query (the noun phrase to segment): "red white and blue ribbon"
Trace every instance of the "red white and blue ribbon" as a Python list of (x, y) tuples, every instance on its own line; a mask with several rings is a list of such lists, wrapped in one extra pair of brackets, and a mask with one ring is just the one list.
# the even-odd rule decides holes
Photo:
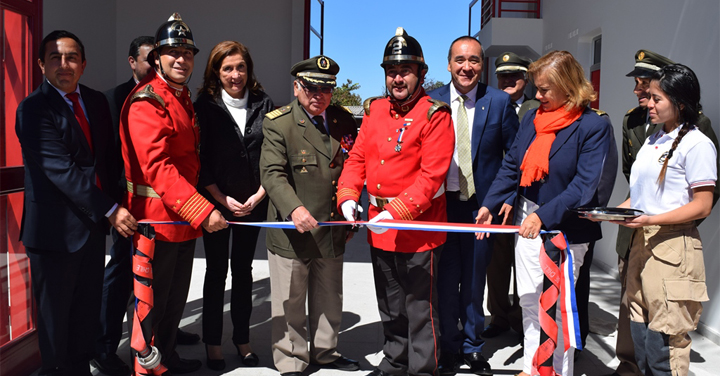
[[(551, 234), (555, 236), (547, 244), (552, 244), (560, 250), (560, 260), (554, 261), (548, 257), (544, 244), (540, 256), (546, 275), (552, 282), (540, 297), (540, 306), (541, 326), (548, 338), (542, 340), (535, 357), (540, 353), (542, 358), (537, 365), (546, 364), (549, 359), (549, 368), (543, 365), (538, 369), (542, 375), (554, 375), (552, 364), (552, 356), (557, 343), (558, 328), (555, 319), (556, 304), (559, 297), (563, 324), (564, 348), (565, 352), (571, 347), (582, 349), (581, 345), (578, 316), (575, 295), (573, 269), (574, 261), (567, 240), (562, 232), (556, 231), (541, 231), (540, 234)], [(318, 222), (318, 226), (370, 226), (398, 230), (475, 233), (518, 233), (520, 226), (471, 224), (463, 223), (433, 222), (394, 220), (384, 220), (373, 223), (362, 221), (342, 221)], [(233, 222), (229, 221), (228, 224), (283, 229), (296, 229), (292, 221), (278, 222)], [(187, 225), (187, 222), (138, 221), (142, 223)], [(543, 312), (544, 307), (549, 310), (552, 305), (552, 313), (547, 311)]]

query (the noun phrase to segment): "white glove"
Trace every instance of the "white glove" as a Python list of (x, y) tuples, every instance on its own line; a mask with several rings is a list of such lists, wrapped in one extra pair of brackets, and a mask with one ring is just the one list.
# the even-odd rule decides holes
[(370, 225), (370, 223), (375, 223), (382, 220), (387, 219), (394, 219), (391, 214), (386, 210), (384, 210), (376, 216), (369, 221), (367, 227), (368, 229), (377, 234), (381, 234), (387, 231), (388, 229), (386, 228), (375, 226)]
[(341, 203), (341, 210), (343, 215), (347, 221), (353, 222), (357, 221), (355, 214), (356, 205), (358, 213), (363, 213), (363, 208), (357, 204), (357, 202), (353, 200), (349, 200)]

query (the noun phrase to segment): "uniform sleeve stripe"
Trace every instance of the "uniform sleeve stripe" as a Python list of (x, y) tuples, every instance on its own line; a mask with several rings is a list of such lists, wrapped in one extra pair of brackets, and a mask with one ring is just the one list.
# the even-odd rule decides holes
[(717, 183), (713, 180), (705, 180), (697, 182), (696, 182), (690, 185), (690, 189), (695, 188), (706, 186), (715, 186), (716, 184)]
[(187, 201), (181, 208), (178, 212), (184, 219), (191, 223), (205, 210), (210, 203), (206, 199), (196, 192)]
[(360, 193), (353, 189), (349, 188), (342, 188), (338, 190), (337, 195), (338, 199), (351, 198), (356, 200), (360, 198)]
[(396, 199), (392, 201), (388, 204), (388, 205), (394, 208), (400, 215), (402, 220), (413, 220), (413, 218), (410, 212), (406, 206), (402, 201), (403, 200)]

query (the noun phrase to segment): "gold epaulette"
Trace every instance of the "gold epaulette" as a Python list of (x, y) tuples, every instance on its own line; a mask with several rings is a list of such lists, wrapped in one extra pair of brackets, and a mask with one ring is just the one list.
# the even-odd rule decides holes
[(374, 97), (371, 97), (366, 99), (363, 104), (365, 115), (369, 115), (370, 113), (370, 108), (371, 104), (374, 100), (384, 98), (383, 96), (378, 96)]
[(599, 115), (599, 116), (603, 116), (607, 115), (607, 113), (598, 109), (592, 108), (590, 109)]
[(432, 103), (432, 105), (429, 109), (427, 115), (427, 119), (430, 120), (433, 114), (439, 109), (444, 107), (448, 109), (448, 111), (451, 111), (451, 107), (446, 103), (445, 102), (433, 99), (428, 99), (428, 101)]
[(131, 103), (139, 99), (149, 99), (159, 103), (162, 108), (165, 109), (165, 105), (164, 101), (161, 96), (154, 92), (153, 87), (149, 84), (148, 84), (133, 95), (131, 99)]
[(352, 112), (346, 107), (348, 106), (341, 105), (337, 105), (339, 106), (335, 106), (337, 107), (352, 115)]
[(265, 115), (268, 119), (273, 120), (278, 117), (285, 114), (290, 112), (291, 109), (291, 105), (287, 105), (276, 109)]
[(626, 115), (628, 115), (635, 111), (638, 107), (634, 107), (627, 111)]

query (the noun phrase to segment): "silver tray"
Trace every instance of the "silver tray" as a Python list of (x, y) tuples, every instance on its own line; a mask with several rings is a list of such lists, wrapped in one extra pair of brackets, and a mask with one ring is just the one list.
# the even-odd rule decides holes
[(590, 208), (581, 208), (573, 210), (578, 213), (580, 217), (591, 219), (607, 221), (616, 220), (621, 221), (630, 218), (635, 218), (645, 213), (640, 210), (627, 208), (607, 207), (592, 207)]

